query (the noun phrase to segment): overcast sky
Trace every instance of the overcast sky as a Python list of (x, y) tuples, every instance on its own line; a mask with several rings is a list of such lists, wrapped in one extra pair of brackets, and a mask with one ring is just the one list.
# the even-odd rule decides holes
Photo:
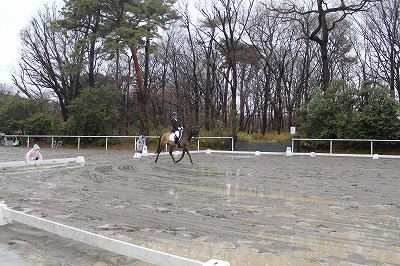
[[(54, 3), (61, 7), (65, 1), (61, 0), (0, 0), (0, 83), (12, 85), (12, 80), (11, 76), (13, 67), (15, 69), (18, 63), (20, 42), (19, 34), (22, 29), (28, 26), (32, 18), (36, 16), (39, 10), (44, 8), (45, 3), (51, 5)], [(189, 2), (197, 2), (193, 1), (189, 0)]]
[[(0, 0), (0, 83), (12, 84), (11, 75), (11, 70), (16, 67), (19, 56), (19, 49), (20, 43), (19, 34), (22, 29), (28, 25), (30, 21), (37, 13), (39, 9), (43, 8), (44, 4), (52, 4), (54, 0)], [(56, 3), (62, 3), (62, 0), (57, 0)]]

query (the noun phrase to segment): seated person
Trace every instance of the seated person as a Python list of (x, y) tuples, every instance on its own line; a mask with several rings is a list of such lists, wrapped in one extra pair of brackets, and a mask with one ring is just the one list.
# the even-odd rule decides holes
[(2, 130), (1, 133), (1, 144), (2, 146), (6, 146), (7, 141), (6, 136), (6, 134), (4, 130)]
[(42, 156), (40, 152), (40, 148), (38, 144), (35, 144), (31, 150), (29, 151), (28, 152), (25, 157), (27, 161), (42, 160)]
[(143, 148), (146, 144), (146, 138), (144, 133), (142, 133), (137, 142), (137, 152), (138, 150), (140, 154), (141, 152), (142, 154)]

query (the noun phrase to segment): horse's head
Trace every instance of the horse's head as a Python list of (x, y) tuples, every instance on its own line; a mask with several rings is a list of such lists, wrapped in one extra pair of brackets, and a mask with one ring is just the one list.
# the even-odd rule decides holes
[(199, 135), (200, 127), (198, 126), (195, 126), (191, 127), (191, 133), (192, 137), (198, 137)]

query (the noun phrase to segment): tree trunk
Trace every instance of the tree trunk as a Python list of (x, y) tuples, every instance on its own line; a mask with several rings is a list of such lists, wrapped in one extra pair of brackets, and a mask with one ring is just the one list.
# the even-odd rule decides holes
[(325, 96), (326, 90), (329, 86), (330, 82), (330, 74), (329, 65), (328, 50), (327, 46), (328, 46), (327, 42), (321, 42), (320, 45), (321, 50), (322, 66), (322, 85), (321, 87), (324, 94)]
[(137, 90), (138, 102), (140, 113), (139, 124), (140, 122), (140, 131), (143, 132), (148, 132), (148, 124), (146, 106), (146, 97), (145, 93), (143, 89), (143, 80), (142, 73), (140, 67), (136, 48), (134, 47), (130, 47), (131, 52), (134, 65), (134, 69), (136, 74), (137, 82)]
[(205, 94), (205, 110), (204, 108), (205, 116), (205, 130), (208, 131), (210, 130), (210, 119), (211, 99), (211, 62), (210, 55), (207, 51), (206, 58), (206, 75)]
[(239, 131), (243, 131), (245, 130), (244, 119), (245, 115), (244, 113), (245, 105), (244, 88), (245, 70), (245, 64), (243, 64), (241, 69), (241, 73), (239, 91), (239, 114)]

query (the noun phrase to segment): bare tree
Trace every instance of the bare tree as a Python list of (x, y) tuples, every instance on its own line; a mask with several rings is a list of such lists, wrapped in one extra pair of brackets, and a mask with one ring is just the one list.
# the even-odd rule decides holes
[(21, 50), (21, 60), (19, 64), (20, 73), (13, 75), (13, 82), (23, 93), (29, 97), (35, 98), (43, 96), (44, 93), (54, 93), (58, 100), (64, 121), (68, 120), (68, 113), (67, 108), (70, 103), (79, 93), (81, 86), (79, 81), (83, 66), (84, 56), (84, 49), (79, 41), (85, 38), (84, 33), (77, 31), (69, 31), (65, 34), (55, 31), (52, 27), (51, 21), (58, 19), (57, 14), (56, 7), (49, 8), (47, 5), (44, 12), (40, 12), (37, 17), (32, 20), (29, 26), (21, 32), (22, 49)]
[(192, 57), (191, 59), (192, 61), (192, 76), (193, 82), (191, 88), (187, 88), (189, 89), (193, 89), (194, 97), (195, 97), (194, 102), (194, 116), (195, 124), (199, 124), (200, 101), (200, 87), (197, 67), (198, 69), (198, 59), (196, 53), (196, 48), (194, 43), (195, 39), (192, 35), (192, 31), (191, 26), (192, 26), (190, 13), (187, 6), (186, 7), (186, 8), (182, 15), (182, 23), (185, 28), (186, 28), (188, 36), (188, 40), (191, 53)]
[(321, 87), (324, 92), (329, 85), (331, 78), (329, 67), (329, 49), (328, 51), (329, 36), (330, 32), (334, 30), (337, 24), (344, 20), (349, 15), (351, 15), (357, 12), (366, 11), (370, 3), (378, 2), (382, 0), (362, 0), (352, 1), (338, 0), (334, 1), (318, 0), (316, 1), (316, 5), (309, 4), (310, 1), (302, 2), (290, 0), (288, 1), (280, 7), (272, 7), (272, 10), (276, 11), (283, 15), (286, 19), (298, 22), (302, 29), (303, 34), (308, 38), (318, 44), (320, 48), (322, 70), (321, 77)]
[(359, 23), (361, 33), (366, 42), (369, 47), (370, 51), (367, 55), (371, 62), (368, 64), (370, 68), (369, 79), (384, 82), (388, 85), (390, 91), (393, 97), (400, 95), (400, 10), (400, 0), (385, 0), (373, 7), (370, 13), (364, 15)]
[(218, 20), (217, 26), (218, 30), (221, 35), (220, 39), (215, 38), (214, 40), (217, 44), (217, 47), (226, 58), (227, 66), (227, 74), (232, 75), (226, 77), (226, 81), (229, 85), (231, 94), (230, 107), (230, 113), (232, 136), (237, 137), (238, 122), (237, 113), (237, 106), (236, 102), (238, 87), (237, 51), (238, 51), (240, 42), (243, 42), (243, 37), (247, 23), (250, 17), (254, 1), (255, 0), (245, 1), (249, 4), (246, 8), (244, 0), (220, 0), (212, 2), (212, 8), (211, 14), (205, 10), (201, 10), (202, 15), (207, 18), (208, 21)]

